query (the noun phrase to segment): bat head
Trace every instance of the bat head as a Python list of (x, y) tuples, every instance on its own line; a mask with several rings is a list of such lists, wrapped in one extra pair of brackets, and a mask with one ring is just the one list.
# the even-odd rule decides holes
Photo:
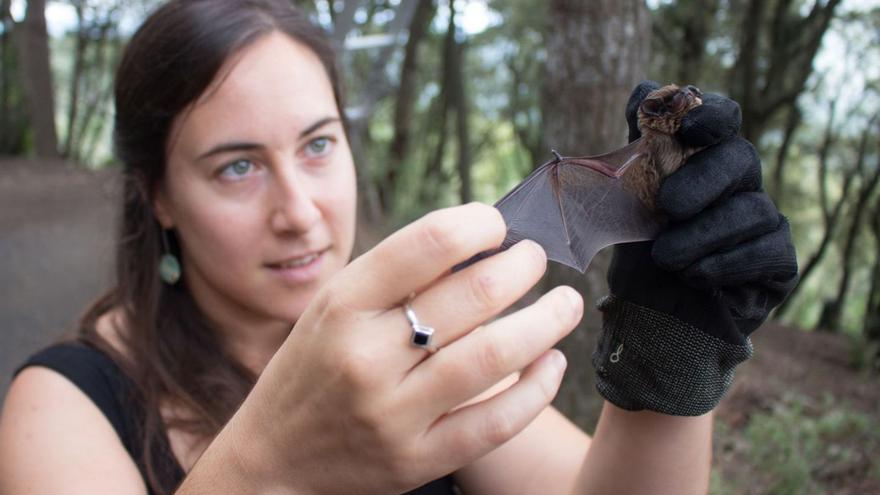
[(683, 87), (671, 84), (653, 91), (645, 97), (638, 109), (638, 124), (641, 131), (651, 130), (665, 134), (672, 135), (679, 129), (683, 116), (692, 109), (703, 104), (701, 99), (702, 93), (698, 88), (690, 85)]

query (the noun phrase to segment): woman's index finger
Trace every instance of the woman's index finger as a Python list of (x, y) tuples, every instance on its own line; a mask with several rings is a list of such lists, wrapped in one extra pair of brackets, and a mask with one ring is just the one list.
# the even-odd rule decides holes
[(339, 274), (334, 282), (336, 297), (344, 301), (350, 307), (366, 310), (386, 309), (397, 305), (409, 295), (419, 291), (450, 271), (453, 266), (480, 252), (498, 247), (506, 236), (506, 225), (499, 211), (494, 207), (479, 203), (468, 204), (434, 211), (397, 231), (355, 260)]

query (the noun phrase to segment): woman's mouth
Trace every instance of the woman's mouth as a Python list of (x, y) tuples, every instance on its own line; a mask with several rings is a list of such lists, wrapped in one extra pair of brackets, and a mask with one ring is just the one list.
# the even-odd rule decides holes
[(317, 278), (320, 274), (324, 255), (329, 250), (327, 249), (291, 258), (278, 262), (265, 265), (275, 274), (281, 278), (284, 282), (298, 284), (309, 282)]
[(276, 265), (279, 268), (285, 269), (290, 268), (294, 268), (303, 266), (307, 265), (317, 259), (321, 255), (318, 253), (312, 253), (307, 255), (282, 262)]

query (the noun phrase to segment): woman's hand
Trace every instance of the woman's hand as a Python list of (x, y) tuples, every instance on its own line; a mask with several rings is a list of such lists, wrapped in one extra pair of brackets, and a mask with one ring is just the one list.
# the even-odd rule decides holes
[[(233, 421), (241, 461), (253, 475), (275, 487), (293, 488), (298, 493), (394, 493), (409, 490), (448, 474), (489, 452), (518, 433), (547, 406), (555, 395), (566, 363), (561, 353), (550, 348), (572, 330), (582, 315), (582, 299), (572, 288), (556, 288), (528, 307), (487, 323), (528, 291), (545, 272), (547, 258), (536, 243), (526, 241), (454, 274), (450, 268), (475, 254), (501, 245), (506, 229), (500, 213), (492, 207), (475, 203), (434, 212), (402, 229), (346, 267), (315, 298), (270, 363)], [(409, 343), (412, 331), (403, 309), (411, 293), (417, 294), (410, 303), (422, 324), (435, 327), (434, 343), (440, 350), (433, 354)], [(485, 401), (458, 407), (520, 369), (523, 373), (517, 383)]]

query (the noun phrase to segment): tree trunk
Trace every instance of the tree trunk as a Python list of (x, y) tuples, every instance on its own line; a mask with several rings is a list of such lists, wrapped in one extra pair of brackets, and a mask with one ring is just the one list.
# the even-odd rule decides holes
[(112, 101), (113, 91), (113, 78), (99, 77), (110, 67), (116, 67), (122, 54), (123, 46), (112, 41), (112, 36), (102, 31), (101, 42), (97, 45), (96, 66), (91, 71), (99, 73), (92, 84), (92, 96), (86, 106), (86, 112), (82, 119), (79, 135), (76, 139), (77, 147), (76, 156), (84, 163), (93, 163), (95, 152), (104, 128), (108, 120), (100, 116), (106, 112), (107, 105)]
[(740, 104), (743, 112), (743, 136), (756, 144), (769, 123), (780, 110), (792, 107), (804, 91), (807, 80), (812, 72), (813, 60), (841, 0), (815, 1), (805, 16), (801, 3), (788, 0), (777, 0), (769, 19), (768, 10), (772, 7), (770, 3), (759, 0), (749, 0), (740, 23), (739, 51), (729, 79), (729, 91)]
[[(625, 104), (632, 89), (645, 75), (650, 39), (649, 15), (645, 4), (638, 0), (614, 1), (552, 0), (549, 9), (549, 24), (545, 35), (547, 58), (542, 110), (547, 143), (567, 155), (593, 154), (612, 149), (626, 142), (627, 130), (624, 115)], [(606, 256), (596, 258), (586, 276), (551, 263), (544, 288), (566, 283), (578, 289), (584, 297), (587, 309), (581, 324), (560, 346), (570, 362), (556, 405), (581, 427), (591, 430), (603, 400), (595, 392), (590, 358), (601, 318), (591, 304), (605, 289)]]
[(0, 130), (6, 131), (6, 123), (11, 105), (11, 92), (12, 54), (10, 49), (11, 41), (11, 31), (14, 25), (11, 13), (11, 0), (0, 0), (0, 25), (2, 25), (2, 33), (0, 33), (0, 67), (2, 67), (2, 71), (0, 71), (0, 120)]
[(740, 36), (740, 52), (732, 72), (734, 80), (731, 91), (741, 108), (743, 120), (742, 127), (745, 138), (753, 142), (756, 136), (760, 136), (759, 124), (757, 116), (756, 77), (759, 54), (760, 29), (763, 23), (764, 9), (765, 2), (761, 0), (750, 0), (742, 21), (742, 28)]
[(846, 174), (841, 190), (840, 196), (834, 206), (830, 207), (828, 203), (828, 158), (835, 137), (833, 132), (835, 128), (834, 119), (836, 105), (833, 101), (830, 106), (829, 119), (825, 129), (824, 137), (818, 152), (818, 180), (820, 203), (822, 210), (824, 231), (818, 247), (801, 269), (798, 282), (786, 299), (774, 313), (779, 316), (785, 316), (792, 306), (795, 297), (805, 284), (810, 275), (823, 258), (831, 242), (845, 204), (849, 195), (849, 190), (856, 176), (862, 168), (867, 154), (868, 141), (875, 117), (871, 119), (862, 134), (858, 149), (856, 164), (852, 169), (842, 171)]
[(429, 31), (431, 21), (434, 17), (435, 9), (433, 0), (421, 0), (414, 15), (410, 29), (405, 51), (404, 59), (401, 67), (400, 84), (395, 103), (394, 126), (394, 134), (390, 148), (390, 155), (384, 182), (380, 188), (380, 200), (384, 211), (393, 212), (394, 198), (400, 168), (408, 156), (414, 109), (416, 99), (419, 58), (419, 47)]
[(435, 102), (437, 122), (434, 128), (437, 135), (437, 140), (432, 153), (427, 161), (420, 186), (419, 198), (421, 203), (425, 208), (432, 209), (438, 207), (438, 192), (443, 174), (442, 170), (448, 136), (448, 129), (449, 100), (446, 89), (441, 89), (441, 93), (437, 97)]
[(877, 346), (877, 355), (874, 356), (875, 362), (880, 363), (880, 196), (875, 200), (875, 205), (872, 211), (871, 222), (871, 229), (874, 239), (874, 251), (875, 255), (871, 272), (871, 283), (869, 293), (866, 302), (866, 307), (863, 328), (863, 333), (867, 342), (871, 343)]
[(77, 16), (78, 25), (75, 48), (70, 78), (68, 109), (66, 135), (61, 155), (66, 158), (71, 158), (74, 153), (74, 137), (76, 133), (76, 126), (79, 107), (80, 91), (86, 52), (89, 38), (84, 16), (84, 7), (83, 0), (74, 0), (73, 3)]
[[(373, 113), (380, 100), (394, 91), (394, 86), (389, 81), (387, 75), (387, 66), (398, 45), (396, 41), (380, 48), (370, 64), (365, 83), (355, 100), (358, 113), (349, 119), (348, 132), (352, 153), (358, 163), (359, 211), (359, 220), (366, 225), (379, 226), (379, 230), (384, 230), (385, 216), (381, 205), (379, 188), (374, 179), (370, 163), (362, 160), (367, 149), (364, 145), (367, 139), (369, 118)], [(402, 0), (392, 9), (394, 16), (384, 28), (386, 34), (397, 40), (405, 30), (409, 28), (419, 0)], [(355, 26), (354, 18), (359, 2), (345, 2), (343, 10), (337, 15), (333, 38), (340, 48), (344, 45), (345, 37)], [(377, 7), (374, 3), (368, 5), (366, 26), (370, 26), (371, 18)]]
[(835, 298), (826, 304), (819, 322), (818, 328), (829, 331), (839, 331), (841, 324), (841, 314), (846, 302), (846, 297), (850, 283), (853, 265), (852, 259), (858, 235), (861, 229), (863, 215), (868, 206), (868, 202), (880, 182), (880, 160), (878, 160), (875, 171), (865, 182), (860, 191), (855, 205), (853, 217), (845, 241), (841, 256), (841, 261), (843, 269)]
[(466, 203), (472, 201), (472, 184), (471, 173), (472, 151), (470, 136), (470, 128), (468, 120), (468, 112), (469, 108), (465, 86), (463, 65), (464, 67), (465, 44), (456, 42), (453, 48), (453, 59), (451, 78), (452, 100), (455, 108), (458, 149), (458, 160), (457, 167), (460, 184), (459, 196), (462, 203)]
[(33, 133), (36, 155), (41, 158), (51, 159), (58, 157), (58, 144), (54, 118), (55, 113), (52, 74), (50, 64), (49, 40), (45, 20), (45, 8), (46, 0), (28, 0), (24, 21), (14, 29), (22, 82), (25, 89), (26, 106), (30, 124)]
[(13, 29), (15, 25), (11, 15), (11, 0), (0, 0), (0, 22), (2, 22), (2, 34), (0, 34), (0, 79), (0, 154), (16, 155), (23, 153), (25, 144), (26, 116), (22, 106), (20, 95), (22, 87), (14, 77), (18, 63), (13, 44)]
[[(437, 206), (437, 190), (440, 186), (440, 179), (443, 174), (442, 168), (446, 150), (448, 126), (448, 117), (451, 110), (451, 94), (452, 90), (451, 76), (454, 59), (453, 53), (455, 46), (454, 18), (451, 18), (444, 39), (443, 57), (441, 83), (439, 93), (435, 101), (436, 108), (431, 112), (431, 116), (436, 116), (437, 124), (431, 127), (438, 133), (437, 142), (432, 156), (426, 166), (422, 181), (420, 198), (423, 205), (432, 208)], [(454, 10), (450, 10), (450, 17), (454, 16)]]
[(95, 125), (100, 128), (104, 123), (100, 116), (106, 111), (106, 107), (112, 99), (113, 80), (103, 76), (118, 63), (117, 59), (121, 54), (119, 47), (114, 45), (110, 40), (118, 35), (116, 28), (119, 22), (119, 7), (113, 7), (103, 14), (101, 19), (86, 27), (92, 32), (97, 34), (89, 43), (92, 53), (88, 67), (83, 69), (84, 72), (80, 87), (80, 100), (84, 97), (86, 101), (79, 101), (79, 106), (84, 109), (80, 118), (75, 122), (71, 139), (71, 157), (78, 161), (89, 163), (91, 156), (89, 138), (95, 117), (102, 120)]
[[(527, 153), (528, 166), (533, 166), (540, 161), (541, 156), (547, 156), (549, 151), (543, 142), (543, 134), (540, 128), (540, 122), (536, 122), (534, 106), (522, 96), (523, 86), (527, 84), (526, 75), (528, 67), (519, 67), (516, 59), (510, 57), (506, 62), (506, 66), (511, 75), (511, 80), (508, 94), (509, 96), (508, 117), (514, 130), (516, 137)], [(535, 60), (526, 60), (526, 64), (533, 64)]]
[(712, 25), (711, 21), (715, 16), (720, 3), (715, 0), (694, 0), (686, 2), (679, 1), (674, 7), (684, 19), (682, 26), (682, 50), (677, 71), (678, 75), (677, 84), (684, 84), (697, 83), (700, 79), (707, 42), (711, 33)]
[(781, 199), (784, 188), (784, 173), (790, 147), (797, 129), (801, 122), (802, 118), (802, 113), (796, 103), (789, 110), (784, 131), (782, 142), (777, 152), (772, 184), (771, 197), (778, 202)]

